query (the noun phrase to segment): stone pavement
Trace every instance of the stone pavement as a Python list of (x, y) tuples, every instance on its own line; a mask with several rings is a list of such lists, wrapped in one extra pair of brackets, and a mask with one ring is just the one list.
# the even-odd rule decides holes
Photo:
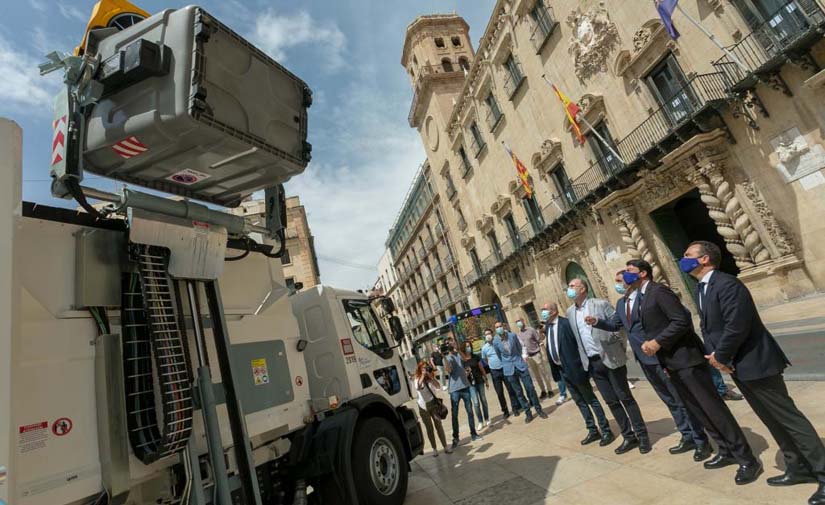
[[(738, 487), (733, 481), (736, 467), (708, 471), (692, 460), (692, 454), (670, 455), (667, 449), (676, 444), (680, 437), (666, 408), (646, 382), (637, 382), (634, 394), (640, 404), (652, 438), (653, 451), (645, 456), (635, 450), (620, 456), (613, 452), (619, 440), (607, 447), (599, 447), (597, 443), (582, 447), (579, 442), (586, 434), (580, 413), (571, 401), (556, 408), (552, 399), (543, 401), (544, 410), (551, 415), (545, 420), (538, 418), (526, 426), (521, 416), (504, 422), (498, 414), (492, 426), (482, 432), (483, 441), (469, 442), (466, 420), (462, 420), (463, 444), (452, 454), (434, 457), (427, 441), (426, 453), (413, 461), (406, 505), (542, 505), (582, 504), (609, 505), (803, 505), (816, 489), (814, 483), (779, 489), (767, 486), (764, 479), (780, 473), (782, 458), (774, 441), (744, 400), (728, 403), (744, 430), (753, 448), (765, 467), (765, 472), (756, 483)], [(825, 435), (825, 382), (790, 382), (789, 388), (793, 397), (821, 435)], [(449, 441), (451, 434), (450, 417), (443, 424)], [(488, 397), (492, 407), (498, 403), (491, 388)], [(492, 411), (499, 414), (497, 405)]]

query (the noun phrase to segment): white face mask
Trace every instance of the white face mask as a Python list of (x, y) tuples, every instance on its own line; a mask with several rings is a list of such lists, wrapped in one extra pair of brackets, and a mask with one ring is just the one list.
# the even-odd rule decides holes
[(486, 342), (492, 342), (493, 338), (494, 337), (490, 334), (486, 334), (485, 337)]

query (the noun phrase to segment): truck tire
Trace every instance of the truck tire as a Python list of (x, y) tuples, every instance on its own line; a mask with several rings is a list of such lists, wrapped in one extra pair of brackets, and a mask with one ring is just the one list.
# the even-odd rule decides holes
[(400, 437), (393, 425), (386, 419), (379, 417), (371, 417), (359, 424), (353, 443), (353, 458), (352, 471), (360, 505), (402, 505), (406, 495), (408, 480), (408, 466)]

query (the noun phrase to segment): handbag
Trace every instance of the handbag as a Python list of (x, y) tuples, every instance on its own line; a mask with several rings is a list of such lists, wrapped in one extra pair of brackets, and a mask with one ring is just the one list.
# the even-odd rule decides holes
[(429, 381), (425, 381), (425, 385), (432, 395), (433, 397), (433, 401), (436, 405), (434, 409), (435, 415), (441, 420), (446, 419), (449, 413), (447, 407), (444, 405), (443, 400), (436, 396), (431, 389), (429, 385)]

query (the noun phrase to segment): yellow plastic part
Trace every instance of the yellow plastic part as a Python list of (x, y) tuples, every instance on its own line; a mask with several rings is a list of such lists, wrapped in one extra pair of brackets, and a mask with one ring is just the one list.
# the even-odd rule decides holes
[(75, 48), (74, 54), (78, 56), (83, 54), (89, 32), (94, 29), (103, 28), (107, 27), (112, 20), (116, 17), (123, 14), (132, 14), (148, 18), (150, 14), (137, 6), (126, 0), (99, 0), (95, 5), (85, 31), (80, 45)]

